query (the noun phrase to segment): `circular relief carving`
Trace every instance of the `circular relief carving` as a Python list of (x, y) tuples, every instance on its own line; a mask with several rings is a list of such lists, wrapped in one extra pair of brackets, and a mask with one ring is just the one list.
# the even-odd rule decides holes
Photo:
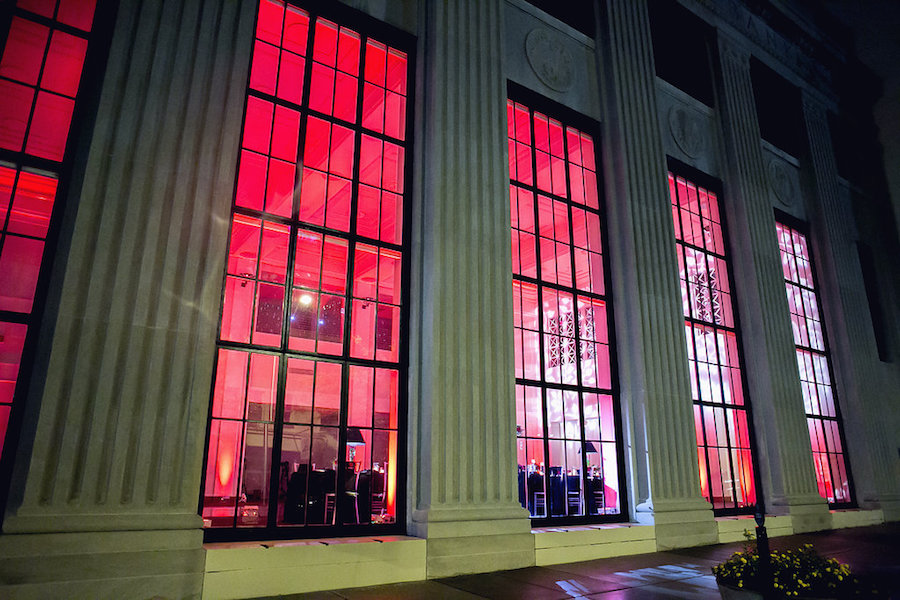
[(531, 67), (539, 79), (550, 88), (560, 92), (567, 91), (573, 84), (573, 59), (572, 55), (560, 37), (545, 29), (534, 29), (527, 34), (525, 42), (526, 56)]
[(795, 188), (793, 178), (787, 168), (779, 161), (775, 160), (771, 160), (768, 166), (769, 184), (775, 196), (777, 201), (785, 207), (789, 207), (794, 203), (795, 197)]
[(701, 119), (694, 113), (680, 106), (674, 106), (669, 111), (668, 118), (671, 135), (679, 148), (689, 157), (696, 158), (704, 151), (705, 143)]

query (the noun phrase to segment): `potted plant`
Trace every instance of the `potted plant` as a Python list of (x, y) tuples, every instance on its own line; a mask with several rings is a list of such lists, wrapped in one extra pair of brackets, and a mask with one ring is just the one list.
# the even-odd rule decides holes
[[(748, 545), (742, 551), (734, 554), (724, 562), (712, 568), (723, 600), (759, 600), (763, 598), (763, 590), (769, 588), (772, 598), (825, 599), (864, 598), (881, 598), (877, 589), (852, 575), (849, 567), (832, 558), (821, 557), (809, 543), (798, 549), (771, 552), (771, 578), (767, 584), (760, 575), (760, 558), (756, 548)], [(745, 531), (745, 536), (752, 540), (752, 535)]]

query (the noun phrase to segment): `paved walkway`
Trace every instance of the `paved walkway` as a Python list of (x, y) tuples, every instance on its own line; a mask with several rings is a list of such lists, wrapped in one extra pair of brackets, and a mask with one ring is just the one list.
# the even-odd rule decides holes
[[(279, 598), (294, 600), (457, 600), (486, 598), (496, 600), (561, 600), (569, 598), (636, 599), (719, 599), (719, 594), (710, 568), (743, 547), (741, 542), (574, 563), (464, 576), (417, 582), (284, 596)], [(874, 581), (893, 600), (900, 600), (900, 522), (881, 525), (780, 537), (771, 539), (773, 549), (788, 549), (811, 543), (822, 554), (849, 564), (855, 573)]]

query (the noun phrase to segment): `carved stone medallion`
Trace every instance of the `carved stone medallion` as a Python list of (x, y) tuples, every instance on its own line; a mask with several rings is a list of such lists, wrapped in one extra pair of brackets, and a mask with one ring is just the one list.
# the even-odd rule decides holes
[(770, 160), (768, 167), (769, 184), (774, 194), (776, 199), (783, 207), (788, 208), (794, 204), (796, 195), (794, 182), (790, 172), (779, 160)]
[(678, 147), (690, 158), (696, 158), (705, 150), (705, 142), (701, 120), (699, 116), (681, 106), (674, 106), (669, 110), (668, 119), (671, 134)]
[(527, 34), (525, 42), (526, 56), (530, 65), (537, 76), (542, 82), (552, 89), (560, 92), (564, 92), (571, 88), (574, 76), (573, 57), (561, 38), (550, 31), (545, 29), (533, 29)]

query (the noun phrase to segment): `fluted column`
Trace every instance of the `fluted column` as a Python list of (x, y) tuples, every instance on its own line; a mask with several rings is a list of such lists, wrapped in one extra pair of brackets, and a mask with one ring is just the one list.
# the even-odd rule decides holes
[(848, 445), (847, 452), (854, 481), (857, 501), (864, 507), (880, 506), (895, 519), (900, 512), (900, 483), (890, 421), (883, 416), (896, 410), (895, 397), (883, 391), (890, 388), (890, 380), (879, 367), (863, 280), (851, 228), (854, 218), (851, 204), (842, 198), (825, 106), (810, 94), (803, 94), (803, 117), (809, 145), (809, 164), (815, 189), (816, 217), (813, 223), (818, 274), (823, 286), (822, 300), (838, 390), (838, 397)]
[(787, 303), (773, 211), (770, 201), (752, 85), (748, 51), (720, 34), (719, 41), (720, 72), (719, 85), (728, 174), (725, 201), (734, 220), (730, 229), (744, 342), (748, 384), (756, 439), (759, 470), (768, 511), (778, 513), (790, 511), (797, 531), (826, 528), (829, 524), (827, 506), (818, 494)]
[(615, 292), (622, 297), (617, 310), (626, 312), (621, 322), (632, 349), (623, 363), (623, 395), (631, 416), (631, 432), (635, 445), (637, 466), (635, 475), (639, 518), (643, 519), (651, 509), (660, 548), (716, 542), (716, 532), (710, 505), (701, 497), (686, 348), (675, 253), (675, 242), (666, 178), (666, 159), (658, 124), (653, 57), (646, 2), (642, 0), (606, 0), (601, 38), (604, 91), (607, 121), (608, 191), (611, 218), (621, 238), (613, 241), (621, 255), (635, 259), (613, 257), (623, 290)]
[(199, 594), (203, 570), (202, 532), (197, 504), (225, 245), (254, 10), (251, 4), (174, 0), (121, 2), (81, 188), (70, 190), (68, 222), (55, 275), (50, 301), (59, 303), (55, 323), (45, 323), (40, 353), (49, 357), (37, 368), (26, 417), (0, 549), (5, 580), (23, 583), (34, 597), (187, 597)]
[(430, 2), (419, 3), (422, 95), (418, 158), (423, 170), (418, 188), (421, 208), (416, 220), (415, 245), (423, 249), (414, 268), (413, 341), (411, 348), (416, 386), (411, 390), (415, 431), (413, 468), (414, 492), (413, 531), (428, 538), (428, 575), (435, 576), (534, 564), (533, 544), (528, 516), (516, 499), (516, 478), (510, 239), (505, 111), (506, 88), (502, 65), (502, 0), (453, 0)]

